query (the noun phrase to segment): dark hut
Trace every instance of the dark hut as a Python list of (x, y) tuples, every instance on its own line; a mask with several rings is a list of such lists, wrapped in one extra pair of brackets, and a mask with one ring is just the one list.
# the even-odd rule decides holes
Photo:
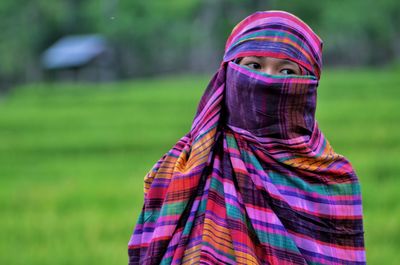
[(109, 47), (105, 38), (99, 35), (73, 35), (71, 36), (66, 36), (60, 39), (47, 49), (42, 56), (42, 64), (48, 78), (52, 80), (75, 81), (103, 81), (112, 80), (115, 75), (115, 71), (113, 71), (113, 56), (111, 47)]

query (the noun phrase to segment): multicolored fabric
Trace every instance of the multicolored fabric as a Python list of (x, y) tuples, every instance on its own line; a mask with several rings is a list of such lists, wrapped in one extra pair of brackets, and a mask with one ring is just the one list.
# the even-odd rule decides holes
[[(145, 192), (143, 208), (128, 246), (129, 264), (355, 264), (365, 264), (365, 258), (360, 189), (357, 178), (348, 160), (334, 151), (319, 129), (315, 119), (316, 91), (321, 70), (321, 40), (303, 21), (288, 13), (280, 11), (255, 12), (236, 26), (227, 42), (224, 59), (219, 69), (210, 82), (201, 100), (190, 132), (179, 140), (171, 150), (160, 159), (145, 177)], [(235, 63), (236, 59), (244, 56), (270, 56), (295, 61), (308, 75), (277, 76), (260, 73)]]

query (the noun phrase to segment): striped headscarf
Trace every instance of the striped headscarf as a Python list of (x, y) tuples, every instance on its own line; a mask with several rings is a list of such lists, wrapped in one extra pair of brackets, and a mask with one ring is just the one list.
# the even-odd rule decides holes
[[(322, 65), (321, 57), (322, 41), (303, 21), (291, 14), (281, 11), (267, 11), (252, 14), (237, 25), (232, 32), (227, 42), (223, 62), (208, 86), (200, 102), (190, 132), (179, 140), (154, 166), (145, 177), (144, 206), (128, 245), (129, 264), (349, 264), (365, 264), (361, 195), (357, 177), (348, 160), (334, 151), (319, 129), (315, 119), (316, 93)], [(247, 56), (266, 56), (294, 61), (301, 67), (303, 75), (280, 76), (264, 74), (235, 63), (236, 59)]]

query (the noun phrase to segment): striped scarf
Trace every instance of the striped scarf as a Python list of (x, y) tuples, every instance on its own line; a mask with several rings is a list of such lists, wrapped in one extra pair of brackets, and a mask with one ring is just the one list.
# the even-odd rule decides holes
[[(145, 177), (145, 192), (143, 208), (128, 246), (129, 264), (365, 264), (365, 258), (360, 187), (351, 165), (345, 157), (335, 153), (315, 122), (316, 92), (322, 64), (321, 59), (322, 41), (303, 21), (288, 13), (280, 11), (268, 11), (252, 14), (237, 25), (228, 39), (223, 62), (208, 86), (200, 102), (190, 132), (179, 140), (155, 165)], [(306, 75), (277, 76), (260, 73), (235, 63), (235, 59), (246, 56), (268, 56), (291, 60), (297, 63)]]

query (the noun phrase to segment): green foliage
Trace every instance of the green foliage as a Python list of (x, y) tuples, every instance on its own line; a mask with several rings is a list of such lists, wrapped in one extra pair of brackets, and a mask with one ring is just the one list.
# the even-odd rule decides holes
[[(89, 0), (85, 1), (73, 0), (58, 1), (38, 0), (34, 1), (18, 0), (1, 0), (0, 5), (0, 23), (2, 31), (2, 40), (0, 44), (0, 85), (4, 80), (25, 81), (39, 80), (41, 75), (40, 62), (40, 54), (60, 37), (67, 34), (100, 33), (107, 36), (118, 52), (118, 68), (122, 69), (121, 76), (131, 76), (181, 70), (207, 70), (209, 65), (216, 65), (221, 57), (225, 40), (234, 25), (246, 16), (257, 10), (279, 9), (293, 12), (312, 26), (325, 42), (325, 62), (351, 65), (370, 64), (380, 64), (400, 60), (400, 32), (398, 26), (400, 22), (400, 2), (396, 0), (374, 1), (370, 0), (326, 1), (311, 0), (307, 1), (271, 1), (254, 0), (250, 1), (232, 0), (174, 0), (168, 1), (156, 0), (152, 1), (130, 0)], [(192, 65), (202, 65), (197, 68)]]
[[(38, 84), (15, 89), (11, 95), (0, 103), (0, 191), (0, 264), (86, 264), (95, 262), (99, 264), (127, 264), (127, 243), (142, 205), (143, 177), (153, 164), (182, 136), (188, 131), (200, 96), (209, 79), (192, 76), (178, 77), (99, 85), (77, 84)], [(400, 142), (398, 138), (400, 131), (398, 104), (400, 72), (369, 70), (361, 71), (349, 70), (332, 70), (324, 72), (319, 89), (317, 115), (319, 125), (337, 152), (345, 155), (352, 162), (361, 180), (364, 206), (367, 255), (370, 264), (395, 264), (400, 246), (398, 193), (400, 164)]]
[[(44, 36), (40, 36), (43, 34), (43, 24), (46, 19), (50, 21), (57, 16), (58, 7), (54, 4), (44, 5), (40, 5), (40, 3), (20, 0), (14, 1), (1, 1), (0, 6), (0, 21), (2, 36), (2, 40), (0, 43), (0, 56), (2, 59), (0, 66), (0, 75), (10, 75), (25, 70), (25, 63), (30, 60), (34, 52), (37, 52), (41, 41)], [(52, 8), (52, 12), (48, 12), (48, 8)]]
[(343, 1), (325, 1), (311, 0), (304, 4), (304, 1), (273, 1), (272, 7), (289, 11), (297, 15), (310, 25), (324, 40), (324, 52), (326, 60), (331, 63), (339, 63), (349, 65), (377, 65), (388, 62), (400, 58), (399, 51), (399, 44), (397, 40), (400, 36), (400, 31), (397, 26), (400, 22), (400, 2), (395, 0), (374, 1), (370, 0), (362, 1), (357, 0)]

